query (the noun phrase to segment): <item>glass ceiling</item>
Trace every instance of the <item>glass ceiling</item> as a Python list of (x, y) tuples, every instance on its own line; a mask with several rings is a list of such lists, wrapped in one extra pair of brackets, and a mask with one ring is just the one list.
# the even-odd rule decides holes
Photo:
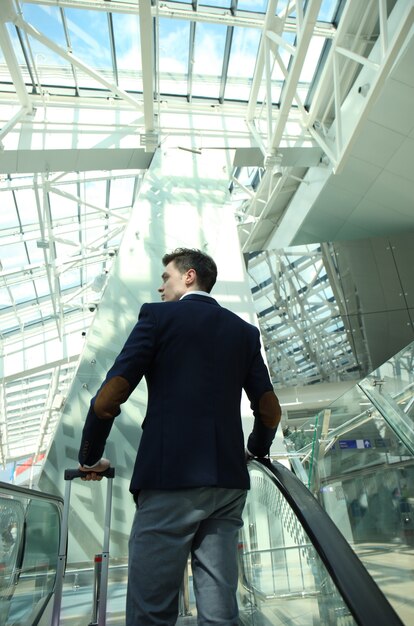
[[(259, 118), (265, 108), (275, 116), (282, 105), (296, 48), (301, 44), (298, 32), (308, 12), (319, 6), (290, 108), (294, 116), (309, 109), (346, 0), (296, 2), (265, 0), (216, 0), (152, 3), (115, 0), (31, 0), (26, 2), (1, 0), (0, 9), (0, 141), (5, 153), (17, 151), (16, 166), (0, 169), (0, 325), (2, 382), (0, 401), (0, 464), (31, 454), (39, 455), (47, 449), (93, 316), (93, 304), (99, 302), (114, 258), (145, 172), (145, 167), (106, 166), (78, 169), (69, 162), (56, 172), (52, 161), (34, 172), (23, 165), (24, 150), (66, 148), (70, 157), (73, 136), (80, 142), (93, 139), (93, 148), (135, 148), (139, 139), (147, 150), (164, 135), (162, 107), (171, 113), (197, 106), (211, 115), (217, 105), (234, 112), (234, 124), (246, 131), (246, 111), (253, 106)], [(284, 342), (290, 330), (281, 328), (280, 310), (275, 310), (274, 295), (265, 291), (269, 268), (265, 263), (250, 269), (260, 320), (266, 320), (266, 342)], [(339, 356), (342, 329), (330, 305), (330, 293), (313, 261), (294, 287), (300, 290), (308, 271), (319, 277), (315, 304), (324, 334), (334, 327), (332, 350)], [(265, 77), (256, 74), (265, 29), (271, 27), (270, 45), (275, 58)], [(350, 354), (344, 348), (340, 356), (326, 358), (330, 367), (352, 367)], [(260, 178), (260, 167), (239, 168), (237, 175), (253, 180)], [(297, 384), (284, 367), (282, 384)], [(238, 196), (235, 211), (244, 198)], [(265, 122), (258, 120), (258, 133)], [(310, 380), (318, 374), (309, 372)], [(153, 29), (146, 28), (145, 18)]]

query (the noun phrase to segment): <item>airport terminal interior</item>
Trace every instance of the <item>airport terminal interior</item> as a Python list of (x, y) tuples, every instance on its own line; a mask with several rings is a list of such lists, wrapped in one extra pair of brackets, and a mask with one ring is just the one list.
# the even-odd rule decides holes
[[(181, 246), (203, 249), (216, 259), (219, 277), (212, 293), (219, 303), (258, 327), (271, 379), (282, 406), (282, 420), (269, 458), (249, 462), (251, 484), (239, 540), (239, 618), (241, 626), (414, 625), (414, 142), (414, 0), (0, 0), (0, 626), (124, 625), (128, 537), (134, 510), (128, 487), (146, 408), (145, 381), (137, 387), (114, 424), (106, 450), (116, 475), (93, 485), (68, 477), (64, 470), (76, 468), (81, 431), (90, 402), (135, 323), (142, 303), (159, 300), (163, 254)], [(190, 562), (183, 577), (177, 626), (196, 625), (197, 614)], [(253, 426), (249, 402), (242, 398), (242, 422), (246, 436)], [(108, 554), (101, 549), (110, 521), (104, 516), (109, 493), (112, 497)], [(66, 526), (62, 508), (70, 493), (69, 521)]]

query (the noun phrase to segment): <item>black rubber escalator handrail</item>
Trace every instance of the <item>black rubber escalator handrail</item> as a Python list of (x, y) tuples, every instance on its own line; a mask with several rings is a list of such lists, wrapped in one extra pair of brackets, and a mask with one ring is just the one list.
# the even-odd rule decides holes
[(402, 621), (332, 520), (309, 490), (289, 469), (277, 462), (273, 463), (266, 459), (258, 459), (249, 463), (253, 466), (259, 466), (273, 481), (291, 507), (324, 564), (355, 620), (361, 626), (404, 626)]
[(42, 492), (37, 490), (19, 486), (9, 483), (5, 483), (0, 480), (0, 492), (3, 490), (12, 494), (13, 493), (31, 498), (44, 499), (55, 502), (57, 502), (63, 505), (63, 498), (59, 496), (52, 494)]

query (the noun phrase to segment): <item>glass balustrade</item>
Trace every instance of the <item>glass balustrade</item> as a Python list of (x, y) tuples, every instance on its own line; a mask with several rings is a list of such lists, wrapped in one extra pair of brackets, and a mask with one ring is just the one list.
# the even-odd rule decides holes
[(50, 602), (55, 583), (59, 541), (62, 503), (60, 499), (0, 482), (0, 625), (5, 626), (26, 625), (37, 623), (43, 613), (50, 609)]
[(350, 544), (405, 623), (414, 623), (414, 604), (413, 600), (414, 572), (414, 374), (413, 366), (414, 343), (377, 369), (320, 413), (303, 425), (300, 432), (292, 433), (288, 438), (289, 449), (294, 450), (305, 468), (309, 487)]
[(325, 624), (347, 626), (356, 624), (310, 540), (291, 508), (283, 496), (260, 469), (250, 469), (251, 486), (244, 513), (244, 525), (239, 547), (240, 569), (242, 576), (239, 588), (239, 601), (241, 622), (246, 625), (259, 626), (281, 623), (293, 623), (298, 626), (304, 626)]

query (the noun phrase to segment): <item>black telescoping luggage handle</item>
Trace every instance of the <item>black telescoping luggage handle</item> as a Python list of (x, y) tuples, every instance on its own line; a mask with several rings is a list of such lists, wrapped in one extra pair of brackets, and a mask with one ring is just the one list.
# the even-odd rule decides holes
[[(82, 471), (78, 469), (66, 469), (64, 472), (64, 480), (72, 480), (76, 478), (81, 478), (86, 476), (88, 472)], [(115, 474), (115, 467), (108, 467), (105, 471), (101, 472), (94, 472), (107, 478), (114, 478)], [(93, 471), (95, 470), (91, 470), (91, 472)]]

